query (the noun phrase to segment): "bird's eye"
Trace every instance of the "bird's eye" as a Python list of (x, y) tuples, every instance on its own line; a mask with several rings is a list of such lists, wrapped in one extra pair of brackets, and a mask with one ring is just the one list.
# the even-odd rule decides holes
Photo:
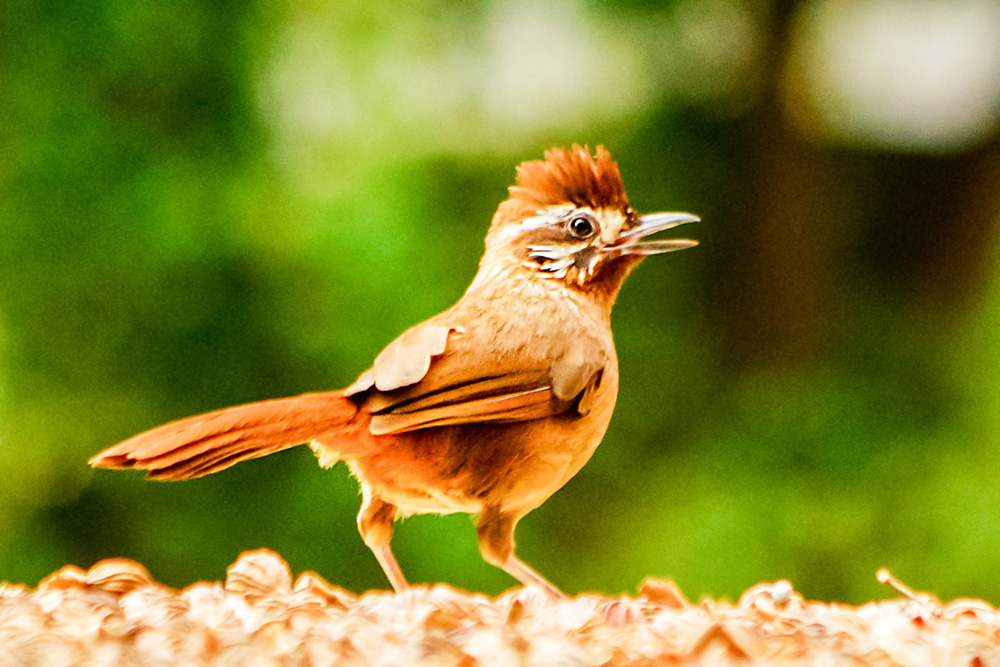
[(580, 216), (571, 219), (568, 225), (568, 230), (571, 235), (578, 239), (585, 239), (591, 237), (595, 231), (594, 223), (586, 217)]

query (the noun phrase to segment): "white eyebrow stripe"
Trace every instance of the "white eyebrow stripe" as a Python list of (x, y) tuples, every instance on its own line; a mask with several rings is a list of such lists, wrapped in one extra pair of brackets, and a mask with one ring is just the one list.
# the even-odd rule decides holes
[(542, 209), (538, 209), (535, 216), (525, 219), (518, 223), (512, 223), (502, 228), (501, 235), (505, 237), (510, 237), (515, 236), (523, 232), (538, 229), (549, 226), (560, 224), (565, 216), (569, 214), (575, 208), (571, 205), (567, 205)]
[(500, 231), (501, 235), (506, 238), (517, 236), (526, 231), (537, 229), (551, 225), (558, 220), (543, 216), (536, 216), (524, 220), (518, 223), (516, 222), (505, 225)]
[(522, 231), (532, 230), (551, 225), (558, 221), (558, 218), (547, 215), (539, 215), (534, 217), (528, 218), (522, 221), (518, 226)]
[(561, 205), (563, 206), (552, 207), (545, 209), (540, 209), (536, 212), (540, 215), (545, 214), (553, 216), (557, 219), (561, 219), (568, 215), (572, 211), (573, 211), (577, 208), (572, 205)]
[(571, 205), (563, 205), (565, 206), (552, 207), (545, 209), (537, 209), (536, 216), (523, 220), (520, 224), (521, 230), (531, 230), (560, 223), (575, 208)]

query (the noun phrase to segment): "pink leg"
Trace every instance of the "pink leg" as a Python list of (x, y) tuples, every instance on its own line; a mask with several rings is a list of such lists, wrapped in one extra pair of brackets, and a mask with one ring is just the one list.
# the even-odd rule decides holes
[(371, 547), (371, 549), (387, 577), (395, 592), (399, 593), (409, 588), (409, 586), (403, 575), (399, 566), (388, 545), (383, 546)]
[(381, 499), (368, 485), (361, 483), (363, 502), (357, 518), (359, 531), (366, 544), (371, 550), (382, 568), (393, 588), (397, 593), (407, 589), (408, 585), (395, 558), (392, 553), (389, 544), (391, 540), (397, 508)]
[(550, 597), (564, 599), (567, 597), (551, 583), (541, 575), (511, 553), (501, 568), (512, 576), (519, 580), (523, 585), (533, 585), (541, 587)]
[(514, 529), (521, 515), (505, 512), (494, 506), (487, 506), (481, 512), (477, 529), (477, 534), (481, 553), (486, 561), (501, 568), (526, 586), (536, 585), (552, 598), (562, 598), (566, 597), (550, 582), (514, 555)]

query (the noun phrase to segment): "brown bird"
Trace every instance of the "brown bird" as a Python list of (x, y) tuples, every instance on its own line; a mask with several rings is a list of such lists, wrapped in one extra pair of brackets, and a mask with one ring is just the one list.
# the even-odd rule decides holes
[(626, 277), (645, 257), (695, 246), (697, 241), (685, 239), (647, 240), (648, 235), (699, 219), (687, 213), (637, 214), (628, 203), (617, 164), (601, 145), (594, 156), (583, 146), (548, 150), (543, 161), (524, 162), (517, 169), (517, 181), (491, 220), (479, 269), (467, 291), (452, 308), (404, 332), (378, 355), (373, 365), (346, 389), (246, 404), (172, 422), (133, 437), (93, 457), (92, 467), (144, 469), (153, 480), (184, 480), (218, 472), (237, 463), (308, 443), (324, 468), (344, 460), (361, 485), (363, 500), (357, 520), (359, 530), (397, 592), (408, 586), (389, 547), (395, 518), (413, 513), (479, 513), (477, 533), (482, 557), (527, 585), (534, 584), (557, 596), (558, 589), (514, 555), (514, 529), (519, 520), (561, 488), (589, 459), (605, 433), (616, 402), (619, 374), (609, 312)]

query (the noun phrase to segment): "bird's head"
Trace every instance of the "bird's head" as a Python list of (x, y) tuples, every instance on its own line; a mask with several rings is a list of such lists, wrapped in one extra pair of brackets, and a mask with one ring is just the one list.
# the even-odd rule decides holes
[(601, 294), (613, 300), (628, 273), (647, 256), (688, 248), (698, 244), (690, 239), (648, 240), (650, 235), (699, 219), (687, 213), (658, 213), (639, 215), (628, 203), (617, 164), (601, 145), (593, 157), (585, 147), (574, 145), (570, 149), (558, 148), (545, 152), (545, 160), (524, 162), (517, 169), (517, 184), (510, 187), (510, 195), (498, 208), (487, 236), (483, 268), (497, 262), (528, 271), (539, 279), (558, 281), (570, 289)]

